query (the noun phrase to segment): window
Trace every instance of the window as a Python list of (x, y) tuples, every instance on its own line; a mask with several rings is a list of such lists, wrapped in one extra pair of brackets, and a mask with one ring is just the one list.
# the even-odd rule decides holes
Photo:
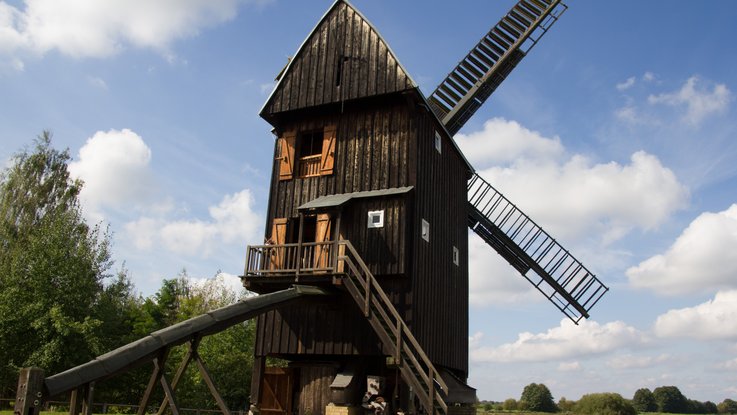
[(421, 236), (425, 241), (429, 242), (429, 235), (430, 227), (428, 222), (424, 219), (422, 219), (421, 224)]
[(459, 266), (460, 259), (459, 258), (459, 251), (457, 247), (453, 246), (452, 257), (454, 265)]
[(384, 223), (384, 211), (383, 210), (379, 211), (368, 211), (368, 228), (379, 228), (383, 227)]
[(323, 139), (324, 135), (322, 130), (316, 131), (309, 131), (301, 133), (298, 139), (299, 150), (298, 152), (299, 156), (297, 161), (298, 167), (299, 177), (311, 177), (320, 175), (320, 168), (322, 153)]
[(442, 149), (441, 147), (442, 143), (442, 139), (440, 133), (437, 131), (435, 131), (435, 148), (438, 153), (442, 153)]
[(295, 130), (285, 131), (278, 139), (277, 148), (278, 154), (276, 158), (279, 163), (279, 180), (292, 180), (296, 169), (298, 177), (303, 178), (333, 174), (336, 135), (337, 129), (335, 125), (328, 125), (321, 129), (303, 131), (298, 134)]

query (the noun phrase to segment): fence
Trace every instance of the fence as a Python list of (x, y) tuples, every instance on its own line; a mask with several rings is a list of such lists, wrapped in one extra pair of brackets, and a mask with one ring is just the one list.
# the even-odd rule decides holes
[[(110, 403), (92, 403), (93, 414), (136, 414), (140, 405), (117, 404)], [(69, 412), (69, 401), (48, 401), (44, 403), (42, 412)], [(185, 413), (197, 415), (218, 414), (222, 413), (220, 410), (206, 409), (178, 408), (181, 413)], [(0, 399), (0, 411), (13, 411), (15, 399)], [(241, 411), (231, 411), (231, 415), (246, 415), (247, 411), (239, 410)], [(150, 407), (150, 413), (156, 413), (160, 407)]]

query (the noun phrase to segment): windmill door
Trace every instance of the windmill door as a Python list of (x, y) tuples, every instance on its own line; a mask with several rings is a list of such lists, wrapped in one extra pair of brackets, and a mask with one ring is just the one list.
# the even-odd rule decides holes
[(290, 414), (292, 410), (294, 374), (292, 369), (288, 368), (266, 367), (262, 381), (260, 403), (260, 411), (266, 415), (285, 415)]

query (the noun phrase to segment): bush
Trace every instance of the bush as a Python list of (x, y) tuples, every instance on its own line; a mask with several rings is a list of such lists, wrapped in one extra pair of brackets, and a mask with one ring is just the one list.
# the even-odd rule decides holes
[(717, 407), (718, 409), (718, 413), (723, 414), (737, 414), (737, 402), (731, 399), (725, 399), (724, 401), (720, 403)]
[(565, 397), (561, 397), (557, 405), (560, 412), (571, 412), (573, 411), (576, 404), (576, 401), (567, 400)]
[(536, 412), (556, 412), (557, 408), (555, 404), (550, 390), (543, 384), (539, 384), (531, 383), (524, 388), (521, 396), (520, 403), (521, 409)]
[(632, 404), (638, 412), (656, 412), (658, 407), (656, 401), (652, 392), (647, 388), (641, 388), (636, 391), (634, 395), (632, 400)]
[(614, 393), (596, 393), (584, 395), (575, 406), (575, 413), (585, 415), (637, 415), (637, 410), (626, 400), (621, 395)]
[(515, 399), (511, 398), (509, 398), (504, 401), (502, 405), (502, 409), (506, 411), (514, 411), (518, 409), (519, 407), (518, 403)]
[(689, 410), (687, 400), (677, 387), (673, 386), (662, 386), (657, 388), (653, 391), (653, 395), (657, 404), (657, 409), (659, 412), (672, 413), (687, 413)]

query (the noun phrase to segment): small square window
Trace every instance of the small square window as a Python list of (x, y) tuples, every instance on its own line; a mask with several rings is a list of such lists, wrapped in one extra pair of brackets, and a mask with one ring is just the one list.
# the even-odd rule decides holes
[(368, 211), (368, 228), (379, 228), (383, 227), (384, 223), (384, 211), (383, 210), (379, 211)]
[(442, 153), (442, 147), (441, 149), (442, 141), (441, 136), (439, 132), (435, 131), (435, 149), (436, 149), (438, 153)]
[(429, 224), (426, 220), (422, 219), (421, 228), (421, 236), (425, 241), (429, 242), (429, 234), (430, 228)]
[(459, 266), (460, 259), (459, 258), (459, 251), (457, 247), (453, 246), (453, 255), (452, 253), (453, 263), (457, 266)]

